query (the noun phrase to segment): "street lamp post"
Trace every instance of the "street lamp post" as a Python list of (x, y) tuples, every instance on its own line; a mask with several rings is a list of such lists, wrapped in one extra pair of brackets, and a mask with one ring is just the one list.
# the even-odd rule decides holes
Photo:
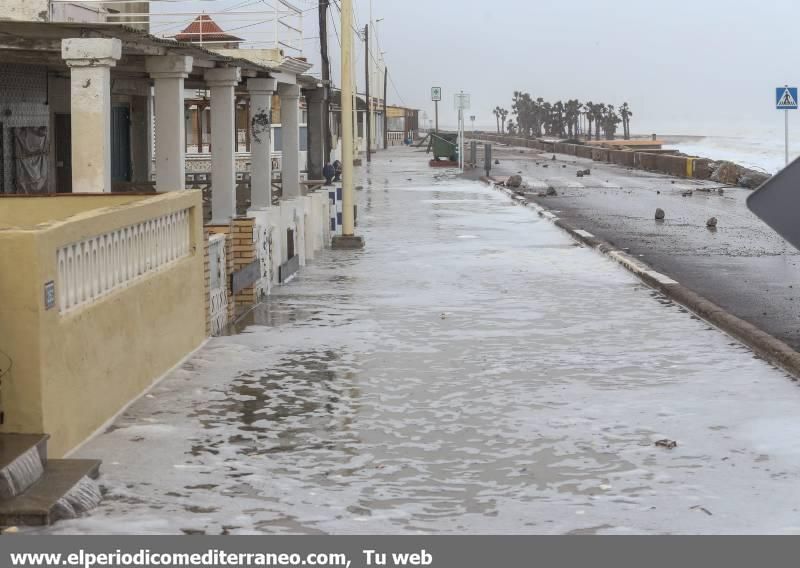
[(354, 134), (353, 130), (354, 120), (353, 113), (354, 109), (352, 77), (353, 33), (352, 24), (353, 0), (341, 0), (341, 58), (342, 152), (342, 235), (333, 236), (332, 247), (336, 249), (359, 249), (364, 247), (364, 238), (355, 235), (354, 178)]

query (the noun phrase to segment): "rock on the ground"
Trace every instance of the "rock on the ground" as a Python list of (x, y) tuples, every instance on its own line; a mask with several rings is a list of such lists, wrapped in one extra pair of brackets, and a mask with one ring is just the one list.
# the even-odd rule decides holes
[(519, 175), (511, 175), (506, 182), (506, 186), (512, 188), (519, 188), (522, 184), (522, 177)]
[(707, 220), (706, 226), (710, 228), (716, 228), (717, 226), (718, 221), (716, 217), (712, 217)]
[(729, 185), (735, 185), (738, 183), (741, 172), (741, 168), (732, 162), (724, 161), (718, 163), (711, 176), (712, 181)]
[(558, 195), (556, 190), (553, 186), (549, 186), (546, 193), (547, 196), (556, 196)]
[(655, 219), (658, 220), (664, 220), (665, 218), (665, 213), (663, 209), (659, 208), (657, 208), (655, 214)]
[(769, 179), (771, 176), (767, 174), (760, 172), (749, 170), (740, 177), (738, 183), (743, 187), (751, 189), (756, 189)]

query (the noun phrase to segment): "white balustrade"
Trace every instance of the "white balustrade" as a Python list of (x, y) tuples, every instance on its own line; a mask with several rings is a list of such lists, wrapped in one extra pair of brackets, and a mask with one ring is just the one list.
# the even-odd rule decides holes
[(228, 322), (227, 274), (227, 270), (225, 250), (226, 235), (210, 235), (209, 242), (209, 259), (210, 281), (209, 285), (211, 333), (216, 336), (222, 333)]
[(57, 269), (58, 279), (56, 287), (60, 313), (64, 313), (92, 302), (115, 290), (131, 284), (142, 277), (189, 255), (191, 243), (190, 230), (190, 211), (185, 209), (85, 239), (60, 248), (57, 252)]

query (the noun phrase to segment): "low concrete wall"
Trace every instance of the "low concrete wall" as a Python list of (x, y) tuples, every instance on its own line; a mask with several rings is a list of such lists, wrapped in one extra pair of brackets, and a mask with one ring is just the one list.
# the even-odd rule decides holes
[(607, 162), (608, 160), (609, 151), (605, 149), (601, 148), (592, 148), (591, 152), (592, 156), (591, 156), (593, 161), (600, 161)]
[(626, 167), (635, 167), (635, 153), (631, 151), (619, 150), (610, 150), (609, 153), (610, 161), (615, 164)]
[(643, 153), (639, 152), (636, 156), (637, 164), (638, 167), (647, 171), (657, 171), (657, 161), (658, 155), (654, 154)]
[(656, 171), (669, 174), (678, 177), (687, 177), (687, 173), (689, 171), (686, 157), (666, 155), (658, 155), (656, 161)]
[(638, 168), (654, 172), (662, 173), (678, 177), (686, 177), (707, 180), (712, 174), (710, 166), (712, 161), (707, 159), (678, 156), (666, 152), (660, 153), (640, 152), (633, 150), (620, 150), (604, 148), (593, 146), (562, 143), (553, 143), (528, 140), (519, 143), (517, 138), (493, 135), (477, 135), (478, 139), (491, 142), (522, 146), (548, 153), (558, 153), (610, 163), (631, 168)]
[(95, 209), (118, 206), (146, 199), (152, 195), (97, 193), (90, 194), (53, 194), (31, 195), (0, 194), (0, 227), (31, 227), (56, 220), (64, 220), (74, 215)]
[[(116, 207), (87, 211), (62, 220), (26, 229), (0, 231), (0, 297), (0, 348), (12, 358), (13, 368), (1, 391), (6, 420), (0, 432), (49, 433), (52, 456), (61, 456), (84, 440), (203, 341), (206, 334), (202, 208), (200, 191), (185, 191), (154, 196)], [(65, 281), (64, 250), (70, 251), (69, 281)], [(63, 295), (66, 289), (71, 290), (69, 299)]]

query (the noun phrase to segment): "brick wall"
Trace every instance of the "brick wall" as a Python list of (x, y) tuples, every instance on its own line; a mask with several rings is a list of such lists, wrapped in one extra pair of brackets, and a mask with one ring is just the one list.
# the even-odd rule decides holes
[[(31, 126), (50, 126), (50, 110), (48, 102), (48, 75), (46, 66), (26, 65), (0, 63), (0, 123), (2, 127), (0, 134), (0, 149), (2, 156), (0, 163), (0, 192), (15, 193), (13, 185), (13, 165), (12, 160), (13, 142), (10, 129), (14, 127)], [(50, 145), (52, 149), (52, 132), (49, 131)], [(48, 175), (53, 179), (53, 173), (51, 168)]]
[[(236, 271), (242, 269), (256, 260), (256, 254), (254, 242), (254, 235), (255, 219), (242, 217), (233, 219), (232, 245), (233, 257), (233, 270)], [(234, 298), (235, 302), (242, 310), (256, 303), (257, 299), (255, 286), (241, 290)]]

